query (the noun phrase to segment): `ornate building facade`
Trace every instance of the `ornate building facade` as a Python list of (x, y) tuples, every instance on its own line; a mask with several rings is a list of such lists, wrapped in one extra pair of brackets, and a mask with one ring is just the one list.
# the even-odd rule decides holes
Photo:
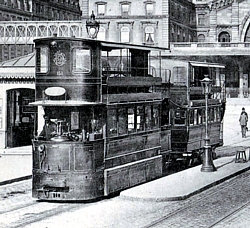
[(197, 40), (195, 20), (195, 7), (191, 1), (179, 0), (148, 0), (134, 1), (112, 0), (101, 1), (95, 0), (82, 0), (81, 3), (82, 15), (84, 20), (88, 19), (92, 11), (96, 14), (96, 19), (101, 22), (100, 30), (97, 38), (102, 39), (119, 42), (126, 42), (138, 44), (142, 44), (168, 47), (170, 41), (179, 42), (191, 42)]
[(1, 20), (14, 21), (28, 21), (30, 20), (35, 21), (39, 21), (44, 20), (42, 21), (55, 20), (80, 20), (81, 16), (81, 12), (78, 0), (46, 0), (42, 1), (36, 0), (0, 0), (0, 16)]

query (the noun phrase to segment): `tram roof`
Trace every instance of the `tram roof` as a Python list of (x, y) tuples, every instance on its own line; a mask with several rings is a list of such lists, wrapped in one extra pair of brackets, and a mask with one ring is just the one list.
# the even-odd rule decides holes
[(83, 38), (67, 37), (47, 37), (43, 38), (39, 38), (34, 40), (34, 42), (38, 42), (41, 40), (53, 40), (51, 39), (60, 40), (69, 40), (84, 41), (90, 43), (98, 43), (103, 47), (102, 50), (104, 50), (108, 51), (114, 49), (132, 49), (152, 51), (162, 51), (169, 50), (169, 48), (159, 47), (143, 45), (134, 44), (126, 43), (115, 42), (107, 41), (92, 39)]
[(193, 66), (207, 67), (220, 68), (225, 68), (225, 65), (224, 64), (216, 63), (202, 62), (190, 61), (189, 63)]

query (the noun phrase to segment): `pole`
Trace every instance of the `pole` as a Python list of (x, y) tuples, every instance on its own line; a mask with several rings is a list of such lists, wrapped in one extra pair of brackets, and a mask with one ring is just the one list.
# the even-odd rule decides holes
[[(213, 163), (212, 157), (212, 153), (210, 143), (210, 138), (208, 134), (208, 94), (209, 93), (205, 92), (205, 133), (204, 144), (203, 159), (203, 163), (201, 169), (202, 172), (211, 172), (216, 171), (216, 169)], [(207, 84), (206, 86), (208, 86)]]

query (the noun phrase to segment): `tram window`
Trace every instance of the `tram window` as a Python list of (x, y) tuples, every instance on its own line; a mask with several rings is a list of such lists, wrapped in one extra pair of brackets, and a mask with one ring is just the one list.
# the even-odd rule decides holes
[[(206, 118), (205, 109), (203, 109), (201, 110), (202, 114), (201, 117), (202, 115), (201, 123), (206, 123)], [(207, 115), (209, 116), (209, 114)], [(208, 118), (209, 118), (210, 117), (208, 117)]]
[(107, 117), (108, 115), (107, 122), (107, 126), (108, 132), (107, 132), (109, 136), (116, 136), (117, 134), (117, 116), (116, 109), (110, 109), (109, 111), (108, 109)]
[(91, 70), (91, 58), (90, 49), (81, 49), (75, 48), (73, 52), (73, 70), (74, 72), (78, 72), (89, 73)]
[(144, 110), (143, 106), (137, 106), (137, 131), (143, 131), (144, 129)]
[(151, 106), (146, 106), (145, 109), (145, 126), (146, 130), (150, 130), (152, 127), (151, 128), (152, 118), (152, 111)]
[(202, 118), (203, 120), (202, 115), (202, 111), (203, 110), (199, 109), (197, 111), (197, 124), (202, 124)]
[(134, 109), (132, 108), (128, 108), (128, 129), (129, 133), (130, 133), (134, 132), (135, 128), (135, 116)]
[(210, 109), (210, 113), (209, 117), (211, 122), (214, 122), (215, 118), (214, 120), (214, 108), (212, 108)]
[(175, 111), (175, 115), (174, 120), (176, 125), (184, 125), (185, 123), (186, 118), (185, 114), (185, 110), (182, 110), (178, 109), (176, 110)]
[(184, 67), (174, 67), (173, 70), (173, 80), (175, 81), (172, 81), (176, 84), (186, 84), (187, 77), (186, 72), (186, 68)]
[(189, 121), (190, 125), (194, 125), (194, 110), (190, 110), (190, 112)]
[(119, 108), (118, 111), (118, 134), (121, 135), (126, 134), (127, 132), (127, 113), (126, 108)]
[(48, 72), (48, 64), (49, 66), (48, 61), (49, 63), (48, 56), (48, 48), (46, 47), (41, 47), (37, 49), (37, 64), (36, 66), (37, 72), (41, 73), (45, 73)]
[(194, 125), (197, 125), (198, 123), (198, 118), (197, 109), (195, 109), (194, 112)]
[(156, 106), (157, 105), (153, 106), (153, 114), (152, 123), (153, 127), (152, 125), (153, 128), (158, 128), (159, 126), (159, 106), (158, 105)]

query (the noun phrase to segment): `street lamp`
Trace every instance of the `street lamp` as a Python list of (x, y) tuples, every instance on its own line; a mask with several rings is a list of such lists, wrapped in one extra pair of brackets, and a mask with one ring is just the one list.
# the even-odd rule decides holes
[(96, 22), (94, 12), (93, 10), (92, 13), (90, 17), (90, 20), (87, 20), (86, 23), (86, 28), (89, 38), (94, 39), (96, 38), (99, 31), (100, 24), (97, 20)]
[(208, 75), (205, 75), (205, 78), (202, 80), (201, 81), (203, 92), (205, 95), (205, 133), (204, 144), (203, 163), (201, 169), (202, 172), (211, 172), (216, 171), (216, 169), (213, 163), (212, 154), (210, 143), (210, 138), (208, 134), (208, 96), (211, 92), (212, 82), (213, 81), (208, 78)]

